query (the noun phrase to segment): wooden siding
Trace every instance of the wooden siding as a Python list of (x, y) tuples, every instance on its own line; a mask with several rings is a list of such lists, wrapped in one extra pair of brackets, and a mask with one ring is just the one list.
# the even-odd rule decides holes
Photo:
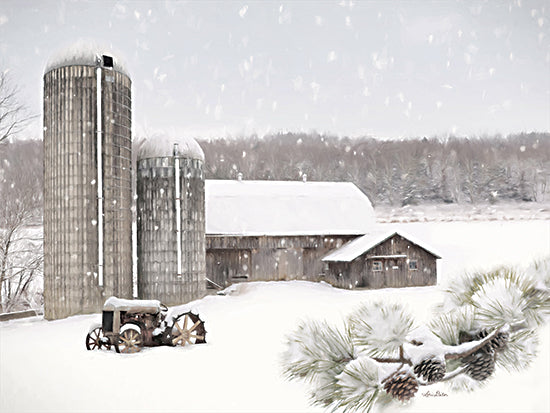
[[(422, 248), (403, 237), (399, 235), (395, 235), (389, 239), (365, 253), (351, 262), (329, 262), (329, 281), (334, 285), (344, 288), (353, 288), (357, 287), (372, 288), (401, 287), (435, 285), (437, 281), (437, 272), (436, 257)], [(381, 262), (381, 271), (374, 271), (373, 262)], [(411, 260), (416, 261), (417, 270), (410, 269), (409, 264)]]
[(332, 250), (340, 247), (356, 236), (224, 236), (208, 235), (206, 239), (206, 257), (207, 277), (218, 285), (227, 286), (234, 282), (247, 281), (302, 280), (319, 281), (325, 279), (324, 265), (321, 259)]

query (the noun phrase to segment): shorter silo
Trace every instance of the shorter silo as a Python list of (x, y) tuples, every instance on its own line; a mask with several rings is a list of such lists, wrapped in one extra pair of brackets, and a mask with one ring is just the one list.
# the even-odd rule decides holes
[(139, 297), (145, 299), (158, 299), (168, 305), (180, 304), (203, 297), (206, 293), (205, 232), (205, 190), (203, 166), (204, 162), (204, 153), (196, 141), (192, 139), (172, 139), (158, 136), (141, 141), (138, 145), (137, 176), (137, 247), (138, 259), (137, 263), (138, 293)]

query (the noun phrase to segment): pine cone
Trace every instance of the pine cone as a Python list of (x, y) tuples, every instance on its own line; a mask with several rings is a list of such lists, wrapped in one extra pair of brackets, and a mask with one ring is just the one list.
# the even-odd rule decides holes
[(491, 349), (487, 350), (486, 347), (462, 359), (462, 362), (465, 367), (465, 371), (469, 376), (478, 381), (483, 381), (492, 375), (495, 370), (495, 352)]
[(445, 375), (446, 371), (446, 367), (445, 362), (432, 358), (423, 360), (418, 364), (414, 368), (414, 372), (417, 376), (422, 378), (429, 383), (433, 383), (442, 380)]
[[(479, 340), (482, 340), (487, 337), (488, 333), (486, 329), (483, 329), (473, 334), (472, 338), (473, 339), (469, 341)], [(493, 345), (492, 347), (491, 342), (489, 342), (478, 351), (482, 351), (488, 354), (490, 354), (494, 352)]]
[(508, 332), (499, 332), (491, 342), (496, 352), (498, 352), (505, 349), (508, 343), (510, 336)]
[(401, 371), (394, 374), (385, 382), (384, 386), (384, 390), (393, 397), (398, 399), (402, 402), (406, 402), (412, 398), (418, 390), (419, 386), (418, 382), (415, 377), (408, 372)]
[[(509, 333), (505, 332), (498, 332), (493, 339), (491, 339), (487, 346), (484, 347), (485, 350), (488, 346), (491, 350), (498, 351), (496, 352), (503, 350), (507, 345), (509, 338)], [(486, 329), (484, 329), (475, 334), (474, 339), (479, 340), (483, 339), (489, 335)]]

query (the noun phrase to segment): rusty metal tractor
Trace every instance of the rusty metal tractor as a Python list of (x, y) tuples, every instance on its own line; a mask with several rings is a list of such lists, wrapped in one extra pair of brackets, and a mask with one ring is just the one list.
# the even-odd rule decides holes
[(203, 322), (198, 315), (189, 311), (173, 315), (164, 304), (157, 300), (129, 300), (110, 297), (104, 304), (102, 316), (102, 325), (93, 325), (86, 337), (86, 346), (87, 350), (104, 349), (110, 350), (113, 346), (117, 353), (132, 353), (139, 352), (144, 347), (151, 347), (164, 345), (171, 346), (183, 346), (187, 345), (205, 343), (206, 330)]

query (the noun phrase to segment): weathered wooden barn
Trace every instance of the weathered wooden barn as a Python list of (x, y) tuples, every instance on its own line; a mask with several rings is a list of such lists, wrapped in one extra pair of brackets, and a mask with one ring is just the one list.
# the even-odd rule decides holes
[(291, 280), (296, 279), (316, 281), (325, 279), (325, 265), (321, 259), (327, 254), (371, 230), (374, 224), (374, 212), (368, 197), (352, 183), (329, 182), (255, 181), (206, 180), (206, 265), (209, 284), (224, 287), (239, 281)]
[(326, 265), (326, 273), (327, 281), (334, 285), (344, 288), (353, 288), (357, 287), (370, 288), (400, 287), (433, 285), (437, 283), (437, 264), (436, 260), (441, 258), (433, 249), (429, 249), (411, 236), (396, 232), (381, 234), (367, 234), (352, 241), (325, 256), (322, 260)]

